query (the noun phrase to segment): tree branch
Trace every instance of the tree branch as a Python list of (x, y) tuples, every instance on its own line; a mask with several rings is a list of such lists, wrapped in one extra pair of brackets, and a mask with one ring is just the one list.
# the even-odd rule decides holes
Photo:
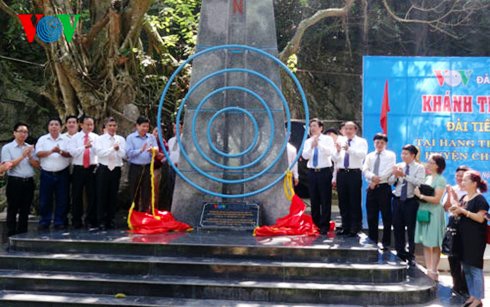
[(148, 18), (145, 18), (143, 22), (143, 29), (148, 36), (150, 40), (154, 43), (153, 45), (157, 50), (159, 54), (166, 54), (171, 60), (171, 65), (175, 67), (178, 67), (179, 65), (178, 61), (170, 54), (162, 38), (155, 27), (151, 25)]
[(139, 0), (131, 2), (130, 16), (131, 26), (122, 44), (119, 49), (119, 53), (123, 53), (126, 49), (130, 47), (133, 39), (140, 33), (144, 16), (148, 10), (153, 1), (151, 0)]
[(308, 18), (301, 21), (293, 37), (287, 44), (283, 51), (279, 53), (279, 57), (284, 63), (293, 54), (297, 53), (300, 47), (302, 38), (303, 38), (305, 32), (311, 27), (323, 20), (330, 17), (342, 17), (347, 15), (352, 5), (355, 0), (345, 0), (345, 6), (341, 8), (332, 8), (321, 10), (317, 12), (312, 16)]
[[(451, 4), (449, 9), (445, 10), (439, 10), (444, 2), (444, 1), (435, 6), (428, 8), (416, 6), (412, 5), (408, 12), (406, 14), (404, 18), (398, 16), (392, 9), (386, 0), (381, 0), (390, 17), (401, 23), (408, 23), (425, 24), (434, 30), (445, 34), (455, 39), (461, 39), (458, 35), (450, 32), (448, 28), (456, 26), (460, 24), (476, 11), (485, 7), (485, 5), (472, 4), (470, 0), (464, 1), (455, 0)], [(412, 9), (427, 13), (434, 12), (440, 15), (426, 20), (418, 19), (413, 19), (408, 17), (409, 13)], [(464, 14), (459, 22), (445, 22), (444, 19), (448, 18), (452, 15), (456, 15), (457, 14)], [(474, 6), (468, 8), (467, 5)]]
[(109, 12), (106, 12), (105, 16), (97, 21), (91, 28), (89, 32), (88, 33), (83, 35), (82, 42), (86, 47), (90, 47), (94, 39), (107, 24), (109, 21)]

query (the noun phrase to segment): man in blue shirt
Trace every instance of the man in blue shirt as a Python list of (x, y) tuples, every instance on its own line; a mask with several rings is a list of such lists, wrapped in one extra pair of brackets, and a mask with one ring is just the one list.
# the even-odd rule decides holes
[[(24, 123), (17, 123), (14, 127), (13, 131), (14, 139), (11, 143), (6, 144), (2, 149), (1, 158), (2, 162), (8, 162), (11, 168), (8, 172), (8, 180), (6, 193), (8, 202), (7, 211), (7, 222), (8, 236), (27, 232), (28, 228), (28, 216), (32, 202), (35, 188), (33, 176), (34, 176), (34, 168), (39, 168), (39, 162), (34, 157), (34, 147), (25, 142), (28, 136), (29, 130), (28, 125)], [(18, 222), (16, 216), (19, 215)]]
[(150, 128), (150, 122), (148, 118), (141, 115), (137, 120), (136, 125), (136, 131), (126, 137), (126, 152), (128, 159), (129, 165), (128, 180), (130, 188), (130, 197), (135, 203), (137, 211), (148, 212), (150, 207), (150, 194), (151, 190), (150, 177), (150, 165), (152, 157), (152, 150), (156, 150), (158, 153), (158, 145), (157, 141), (153, 135), (148, 133)]

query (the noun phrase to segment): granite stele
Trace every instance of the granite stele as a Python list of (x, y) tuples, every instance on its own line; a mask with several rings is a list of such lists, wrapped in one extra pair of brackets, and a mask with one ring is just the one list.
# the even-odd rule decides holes
[[(172, 212), (177, 219), (195, 226), (199, 225), (203, 204), (207, 202), (226, 203), (240, 203), (253, 206), (260, 205), (261, 224), (273, 224), (277, 218), (288, 214), (289, 202), (284, 195), (283, 178), (288, 167), (286, 146), (288, 130), (284, 125), (290, 118), (288, 104), (281, 90), (281, 73), (293, 80), (308, 117), (306, 100), (297, 79), (277, 57), (276, 30), (272, 0), (202, 0), (197, 51), (184, 65), (192, 63), (191, 86), (177, 114), (177, 119), (185, 122), (178, 142), (181, 152), (172, 206)], [(171, 77), (160, 100), (160, 110), (165, 102), (166, 93), (171, 86)], [(181, 67), (172, 77), (179, 75)]]

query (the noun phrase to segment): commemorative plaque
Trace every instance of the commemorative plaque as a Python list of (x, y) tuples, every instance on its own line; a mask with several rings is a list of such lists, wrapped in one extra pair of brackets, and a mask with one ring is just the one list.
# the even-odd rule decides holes
[(202, 211), (199, 225), (201, 229), (213, 229), (217, 230), (221, 229), (226, 230), (252, 230), (259, 225), (259, 212), (260, 208), (258, 204), (254, 203), (232, 202), (212, 202), (208, 203), (204, 203)]

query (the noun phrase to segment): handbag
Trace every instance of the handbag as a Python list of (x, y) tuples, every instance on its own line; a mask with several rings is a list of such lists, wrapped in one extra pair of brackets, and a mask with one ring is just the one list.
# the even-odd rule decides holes
[(421, 184), (419, 187), (420, 192), (422, 195), (429, 196), (434, 196), (435, 194), (435, 189), (431, 186), (427, 184)]
[(457, 251), (455, 247), (456, 245), (457, 228), (448, 226), (446, 229), (446, 232), (442, 242), (441, 253), (448, 256), (455, 256)]
[(430, 221), (430, 211), (426, 210), (419, 210), (418, 209), (416, 218), (418, 222), (423, 223), (429, 223)]

